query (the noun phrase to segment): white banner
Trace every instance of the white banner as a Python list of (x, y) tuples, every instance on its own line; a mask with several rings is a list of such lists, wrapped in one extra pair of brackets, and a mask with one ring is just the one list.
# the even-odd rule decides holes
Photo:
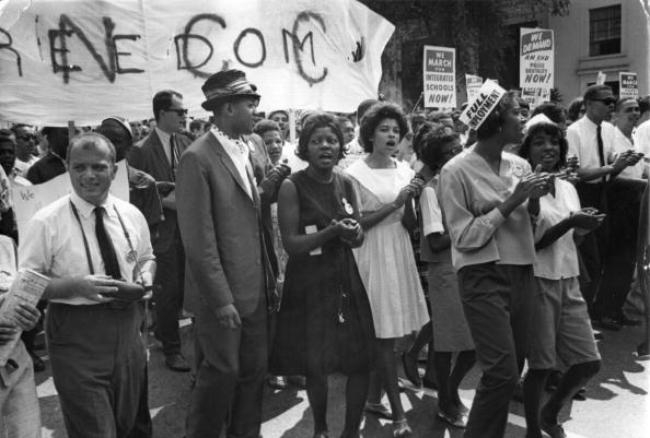
[(639, 94), (638, 79), (637, 73), (627, 72), (619, 72), (619, 98), (638, 98)]
[(431, 46), (424, 46), (423, 65), (424, 105), (427, 108), (456, 108), (456, 93), (455, 64), (456, 52), (454, 48)]
[[(72, 190), (69, 173), (66, 172), (49, 181), (41, 184), (29, 186), (12, 186), (12, 199), (13, 209), (16, 216), (17, 227), (19, 236), (24, 232), (25, 226), (37, 211), (58, 199), (70, 193)], [(128, 173), (125, 160), (118, 163), (118, 168), (110, 190), (111, 194), (119, 198), (128, 202), (129, 198)]]
[(498, 104), (501, 98), (506, 92), (503, 88), (498, 85), (495, 81), (488, 79), (483, 84), (475, 100), (471, 101), (459, 117), (460, 121), (472, 129), (476, 130), (486, 119), (492, 111)]
[(466, 85), (467, 101), (468, 103), (474, 100), (478, 95), (478, 93), (483, 83), (483, 78), (476, 75), (466, 74), (465, 77), (466, 81)]
[(520, 43), (520, 88), (551, 89), (554, 87), (554, 34), (552, 30), (542, 29), (521, 28)]
[(151, 102), (154, 93), (163, 89), (173, 89), (182, 93), (190, 113), (205, 115), (199, 104), (205, 100), (200, 88), (207, 77), (224, 68), (236, 68), (245, 71), (262, 96), (259, 109), (267, 110), (283, 108), (312, 109), (352, 112), (363, 99), (376, 98), (381, 74), (381, 54), (394, 29), (392, 24), (356, 0), (333, 0), (318, 2), (310, 0), (110, 0), (0, 0), (0, 119), (34, 124), (65, 126), (70, 119), (78, 125), (98, 124), (106, 116), (114, 114), (133, 119), (153, 118)]

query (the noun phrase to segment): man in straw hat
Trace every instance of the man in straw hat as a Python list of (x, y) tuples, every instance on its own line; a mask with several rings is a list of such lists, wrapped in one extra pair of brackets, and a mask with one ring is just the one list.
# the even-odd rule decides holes
[(197, 369), (196, 383), (191, 394), (187, 424), (187, 437), (217, 436), (226, 424), (227, 437), (259, 437), (261, 422), (262, 392), (267, 360), (267, 311), (275, 306), (275, 278), (269, 255), (272, 251), (265, 242), (262, 220), (261, 197), (267, 197), (274, 192), (285, 174), (272, 170), (257, 187), (250, 158), (255, 146), (244, 137), (252, 132), (254, 113), (260, 98), (255, 86), (249, 82), (242, 71), (226, 70), (210, 76), (202, 87), (207, 99), (201, 106), (214, 113), (214, 128), (193, 142), (180, 159), (177, 183), (178, 220), (187, 258), (185, 307), (196, 315)]

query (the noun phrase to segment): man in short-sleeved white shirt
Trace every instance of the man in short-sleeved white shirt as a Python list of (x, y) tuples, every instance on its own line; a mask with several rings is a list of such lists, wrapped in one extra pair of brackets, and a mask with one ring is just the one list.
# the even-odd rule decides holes
[(146, 394), (146, 357), (140, 331), (144, 311), (140, 302), (146, 290), (150, 288), (155, 264), (146, 220), (136, 207), (109, 194), (109, 189), (116, 172), (114, 147), (105, 137), (91, 132), (73, 139), (68, 154), (68, 164), (73, 192), (40, 210), (28, 224), (19, 249), (20, 267), (34, 270), (52, 278), (43, 297), (49, 301), (46, 334), (54, 381), (58, 393), (69, 438), (97, 438), (127, 436), (133, 432), (137, 413)]

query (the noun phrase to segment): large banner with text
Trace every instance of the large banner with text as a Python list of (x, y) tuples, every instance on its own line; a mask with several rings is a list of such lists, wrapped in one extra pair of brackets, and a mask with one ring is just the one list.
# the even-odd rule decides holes
[(0, 3), (0, 120), (60, 126), (71, 120), (79, 125), (96, 124), (108, 115), (115, 114), (132, 119), (152, 118), (151, 99), (157, 90), (173, 89), (182, 93), (190, 113), (203, 113), (200, 104), (204, 99), (200, 87), (208, 76), (224, 68), (237, 68), (245, 71), (262, 96), (259, 108), (268, 110), (281, 108), (312, 109), (352, 112), (362, 100), (375, 97), (381, 76), (381, 54), (394, 29), (392, 24), (356, 0), (331, 0), (324, 2), (305, 0), (164, 0), (5, 0)]

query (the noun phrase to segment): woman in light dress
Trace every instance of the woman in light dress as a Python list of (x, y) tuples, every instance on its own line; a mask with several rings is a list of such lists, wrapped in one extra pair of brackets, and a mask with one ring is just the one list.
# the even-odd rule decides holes
[[(345, 171), (353, 178), (358, 194), (361, 212), (360, 222), (366, 235), (363, 245), (354, 252), (361, 277), (369, 296), (377, 342), (377, 372), (371, 383), (371, 388), (366, 410), (393, 419), (394, 436), (405, 436), (411, 433), (400, 399), (397, 372), (397, 362), (394, 350), (396, 340), (419, 330), (428, 322), (429, 318), (409, 236), (406, 226), (417, 226), (413, 211), (413, 197), (422, 187), (423, 181), (414, 177), (415, 173), (406, 163), (397, 161), (394, 157), (398, 150), (398, 145), (409, 129), (402, 110), (394, 104), (380, 102), (371, 107), (361, 120), (360, 141), (369, 155), (349, 166)], [(392, 414), (380, 403), (383, 388), (386, 392), (391, 406)]]

